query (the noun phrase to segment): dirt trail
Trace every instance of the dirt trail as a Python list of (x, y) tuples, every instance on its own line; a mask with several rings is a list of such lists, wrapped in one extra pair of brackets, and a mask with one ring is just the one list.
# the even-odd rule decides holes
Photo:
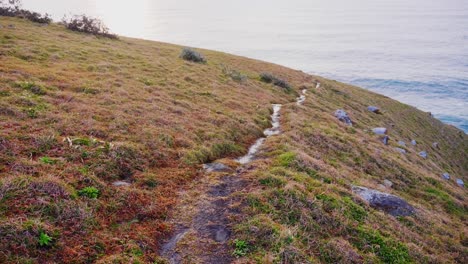
[[(242, 174), (255, 168), (250, 164), (255, 157), (261, 146), (268, 137), (280, 134), (280, 115), (281, 105), (273, 105), (272, 127), (264, 131), (265, 137), (258, 139), (250, 148), (248, 154), (235, 160), (242, 165), (235, 171), (206, 172), (200, 180), (192, 184), (187, 191), (180, 194), (180, 203), (175, 212), (172, 223), (175, 227), (172, 236), (161, 246), (161, 256), (167, 259), (171, 264), (186, 263), (214, 263), (218, 264), (229, 263), (233, 262), (232, 251), (229, 241), (232, 232), (232, 224), (241, 221), (239, 193), (246, 192), (247, 182), (243, 180)], [(297, 102), (304, 103), (306, 91), (304, 89), (301, 96)]]

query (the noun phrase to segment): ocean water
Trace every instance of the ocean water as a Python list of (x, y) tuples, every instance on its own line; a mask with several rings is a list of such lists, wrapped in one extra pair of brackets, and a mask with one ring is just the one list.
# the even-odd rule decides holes
[(468, 0), (315, 0), (239, 0), (235, 1), (209, 0), (134, 0), (130, 1), (110, 0), (23, 0), (25, 8), (51, 13), (57, 21), (67, 14), (87, 14), (102, 18), (113, 32), (123, 35), (223, 51), (272, 62), (337, 80), (354, 84), (385, 95), (434, 114), (437, 118), (468, 132)]

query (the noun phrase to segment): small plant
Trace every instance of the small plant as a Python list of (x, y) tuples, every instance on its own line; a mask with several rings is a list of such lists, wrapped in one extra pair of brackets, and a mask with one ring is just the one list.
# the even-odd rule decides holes
[(47, 234), (45, 232), (41, 231), (39, 235), (38, 242), (41, 247), (48, 246), (49, 246), (52, 241), (52, 237), (51, 237)]
[(39, 95), (45, 95), (46, 93), (42, 87), (33, 82), (26, 82), (28, 81), (24, 82), (17, 83), (17, 86), (21, 87), (22, 89), (27, 90), (34, 94)]
[(276, 86), (286, 89), (288, 91), (292, 90), (291, 89), (291, 87), (288, 82), (284, 80), (277, 77), (270, 73), (261, 73), (260, 76), (260, 80), (263, 82), (267, 83), (271, 83)]
[(37, 118), (38, 116), (38, 111), (36, 109), (32, 108), (27, 108), (26, 111), (27, 116), (33, 119)]
[(185, 60), (194, 62), (199, 63), (206, 63), (206, 60), (202, 54), (189, 48), (184, 48), (181, 53), (180, 58), (184, 59)]
[(100, 193), (100, 192), (97, 188), (90, 186), (91, 187), (86, 187), (78, 191), (78, 195), (81, 196), (83, 196), (93, 199), (99, 198), (98, 197)]
[(296, 156), (295, 153), (291, 152), (287, 152), (278, 156), (278, 161), (279, 165), (284, 167), (288, 167), (296, 160)]
[(230, 77), (233, 80), (237, 82), (244, 82), (247, 78), (247, 76), (236, 70), (230, 68), (226, 66), (224, 66), (222, 70), (223, 74)]
[(108, 38), (113, 39), (118, 39), (118, 36), (109, 32), (109, 30), (102, 21), (96, 18), (89, 17), (85, 15), (76, 15), (69, 19), (65, 18), (62, 21), (63, 25), (68, 29), (73, 31), (85, 33)]
[(39, 158), (39, 161), (45, 164), (55, 164), (56, 162), (57, 161), (49, 157), (46, 156), (44, 157)]
[(242, 240), (235, 239), (234, 244), (235, 248), (233, 254), (236, 257), (240, 257), (245, 256), (248, 252), (248, 244), (246, 241)]
[(144, 183), (148, 188), (156, 188), (158, 185), (159, 184), (157, 179), (152, 175), (149, 175), (149, 176), (145, 178)]

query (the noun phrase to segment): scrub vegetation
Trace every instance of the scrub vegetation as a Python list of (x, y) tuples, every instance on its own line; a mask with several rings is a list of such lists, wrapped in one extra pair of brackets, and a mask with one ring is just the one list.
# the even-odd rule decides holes
[[(426, 113), (383, 96), (355, 87), (272, 64), (207, 50), (197, 50), (203, 61), (181, 58), (182, 46), (128, 38), (110, 39), (68, 30), (58, 23), (40, 27), (31, 21), (12, 17), (0, 17), (0, 263), (151, 263), (160, 261), (160, 243), (171, 234), (173, 211), (179, 204), (179, 193), (190, 188), (197, 191), (197, 182), (206, 177), (202, 163), (242, 156), (270, 123), (271, 103), (283, 104), (281, 112), (281, 134), (267, 139), (258, 157), (240, 176), (245, 187), (231, 196), (240, 201), (239, 219), (233, 219), (229, 255), (239, 263), (467, 263), (467, 190), (440, 176), (445, 172), (466, 181), (468, 144), (466, 134), (433, 118)], [(414, 216), (394, 217), (372, 208), (351, 192), (351, 185), (365, 186), (398, 195), (406, 200), (418, 210)], [(387, 147), (370, 130), (375, 127), (389, 128), (390, 143)], [(338, 121), (332, 113), (343, 108), (354, 122), (352, 128)], [(410, 142), (413, 138), (419, 143), (415, 146), (407, 144), (406, 155), (395, 151), (399, 140)], [(300, 107), (294, 103), (300, 89), (308, 89), (306, 101)], [(382, 114), (377, 115), (367, 110), (368, 105), (379, 105)], [(418, 154), (422, 150), (428, 151), (428, 159), (422, 159)], [(381, 185), (385, 179), (393, 182), (392, 188)], [(433, 142), (439, 142), (437, 150), (431, 147)], [(196, 242), (198, 237), (185, 237)], [(240, 164), (227, 164), (234, 168)]]

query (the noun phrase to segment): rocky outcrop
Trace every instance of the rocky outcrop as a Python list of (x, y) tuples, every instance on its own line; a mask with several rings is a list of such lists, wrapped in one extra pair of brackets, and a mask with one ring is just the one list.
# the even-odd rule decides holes
[(357, 186), (353, 186), (351, 190), (359, 196), (359, 197), (368, 202), (370, 206), (377, 209), (385, 212), (395, 217), (400, 216), (407, 216), (415, 214), (416, 210), (409, 204), (403, 199), (397, 196), (371, 189), (363, 187)]
[(351, 126), (352, 125), (352, 121), (348, 115), (344, 110), (340, 109), (334, 113), (334, 114), (337, 119), (344, 123)]

